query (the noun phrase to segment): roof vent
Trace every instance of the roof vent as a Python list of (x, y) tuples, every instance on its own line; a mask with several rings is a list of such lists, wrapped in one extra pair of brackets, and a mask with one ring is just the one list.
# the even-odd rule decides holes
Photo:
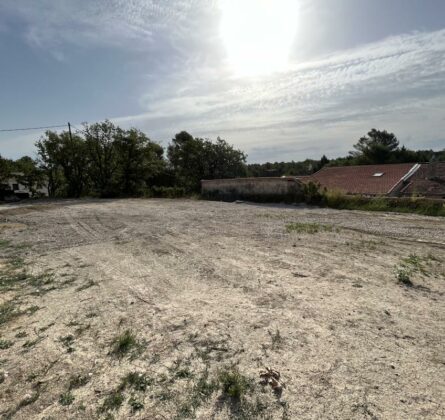
[(376, 172), (378, 173), (374, 173), (373, 176), (374, 177), (380, 177), (384, 175), (384, 173), (382, 172)]

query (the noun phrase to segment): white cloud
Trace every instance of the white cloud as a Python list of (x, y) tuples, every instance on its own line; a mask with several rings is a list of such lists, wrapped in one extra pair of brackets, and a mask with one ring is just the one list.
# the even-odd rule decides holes
[[(146, 113), (115, 119), (119, 123), (137, 125), (165, 140), (171, 137), (175, 130), (187, 129), (196, 135), (207, 136), (222, 135), (248, 151), (253, 159), (268, 159), (262, 151), (276, 150), (274, 155), (283, 159), (290, 158), (287, 151), (293, 147), (295, 159), (304, 158), (305, 142), (310, 143), (315, 157), (326, 149), (331, 149), (333, 155), (349, 150), (355, 140), (373, 126), (394, 130), (402, 140), (406, 138), (413, 147), (421, 147), (423, 142), (434, 142), (439, 124), (443, 124), (442, 111), (445, 104), (445, 29), (438, 32), (406, 34), (354, 49), (337, 53), (316, 61), (296, 65), (288, 71), (257, 79), (232, 79), (226, 75), (205, 77), (195, 68), (158, 86), (158, 91), (145, 98)], [(427, 127), (422, 123), (429, 119)]]
[(443, 110), (445, 106), (445, 30), (400, 35), (350, 50), (340, 51), (315, 61), (295, 63), (288, 70), (265, 77), (240, 79), (231, 77), (225, 65), (223, 47), (218, 35), (219, 12), (213, 0), (174, 0), (170, 1), (140, 0), (54, 0), (2, 0), (0, 10), (16, 15), (26, 22), (26, 38), (33, 47), (49, 50), (59, 59), (64, 59), (67, 44), (82, 48), (105, 46), (156, 57), (160, 64), (155, 68), (150, 68), (150, 89), (142, 85), (139, 101), (143, 113), (113, 119), (121, 125), (141, 128), (156, 139), (166, 142), (179, 130), (185, 129), (197, 136), (222, 136), (249, 153), (251, 161), (275, 159), (302, 159), (328, 153), (331, 157), (343, 154), (350, 150), (354, 141), (372, 127), (393, 130), (403, 142), (412, 147), (441, 147), (439, 133), (443, 132)]

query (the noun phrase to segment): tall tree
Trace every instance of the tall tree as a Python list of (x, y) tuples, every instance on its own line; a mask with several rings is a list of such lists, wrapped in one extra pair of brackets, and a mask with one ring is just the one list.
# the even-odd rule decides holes
[(85, 146), (90, 164), (89, 169), (89, 174), (93, 189), (101, 196), (109, 196), (116, 195), (117, 191), (116, 182), (116, 175), (118, 168), (118, 164), (117, 151), (115, 143), (116, 137), (122, 136), (122, 130), (107, 120), (103, 122), (90, 125), (84, 123)]
[(71, 197), (79, 197), (86, 192), (88, 184), (88, 159), (87, 152), (83, 138), (77, 135), (72, 136), (66, 131), (59, 134), (54, 132), (48, 131), (45, 136), (37, 142), (39, 161), (47, 176), (51, 178), (53, 183), (52, 188), (60, 188), (55, 179), (56, 170), (60, 167), (63, 174), (64, 184), (64, 195)]
[(165, 162), (163, 158), (163, 147), (151, 141), (145, 134), (138, 130), (134, 129), (124, 131), (120, 131), (116, 137), (115, 143), (118, 159), (118, 183), (121, 193), (125, 195), (139, 195), (145, 188), (150, 186), (151, 180), (155, 179), (165, 168)]
[(45, 136), (41, 137), (39, 141), (36, 142), (37, 154), (38, 156), (37, 161), (40, 167), (44, 172), (49, 196), (54, 197), (63, 193), (63, 189), (65, 185), (65, 179), (63, 173), (63, 169), (60, 163), (59, 154), (60, 152), (61, 140), (58, 134), (47, 130)]
[(361, 163), (378, 164), (390, 162), (395, 152), (399, 150), (399, 142), (393, 133), (388, 133), (386, 130), (382, 131), (372, 129), (367, 136), (361, 137), (357, 143), (353, 146), (356, 151), (350, 153), (355, 158)]
[(168, 147), (168, 157), (176, 176), (178, 183), (189, 191), (200, 191), (200, 180), (205, 179), (228, 178), (246, 175), (246, 167), (245, 165), (246, 155), (229, 144), (225, 140), (218, 138), (216, 142), (195, 138), (188, 133), (184, 131), (177, 134)]

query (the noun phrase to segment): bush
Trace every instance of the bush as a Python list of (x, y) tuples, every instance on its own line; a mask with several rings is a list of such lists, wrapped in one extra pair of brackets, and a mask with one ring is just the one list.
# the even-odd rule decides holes
[(145, 195), (149, 197), (164, 198), (179, 198), (184, 197), (186, 196), (186, 192), (185, 188), (181, 187), (157, 187), (155, 186), (150, 189)]

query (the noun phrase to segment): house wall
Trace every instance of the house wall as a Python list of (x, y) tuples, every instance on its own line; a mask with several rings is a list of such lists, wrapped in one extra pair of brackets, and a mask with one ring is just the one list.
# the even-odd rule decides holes
[(224, 198), (254, 198), (258, 199), (270, 197), (291, 197), (302, 193), (302, 186), (301, 182), (292, 177), (276, 178), (237, 178), (231, 179), (201, 180), (202, 194), (205, 196), (209, 196)]
[[(6, 181), (6, 183), (14, 192), (27, 193), (29, 194), (30, 192), (26, 187), (18, 182), (17, 177), (13, 176)], [(39, 193), (45, 196), (48, 196), (48, 191), (47, 187), (42, 187), (37, 189), (38, 193)], [(19, 185), (18, 186), (18, 190), (14, 188), (15, 184)]]

